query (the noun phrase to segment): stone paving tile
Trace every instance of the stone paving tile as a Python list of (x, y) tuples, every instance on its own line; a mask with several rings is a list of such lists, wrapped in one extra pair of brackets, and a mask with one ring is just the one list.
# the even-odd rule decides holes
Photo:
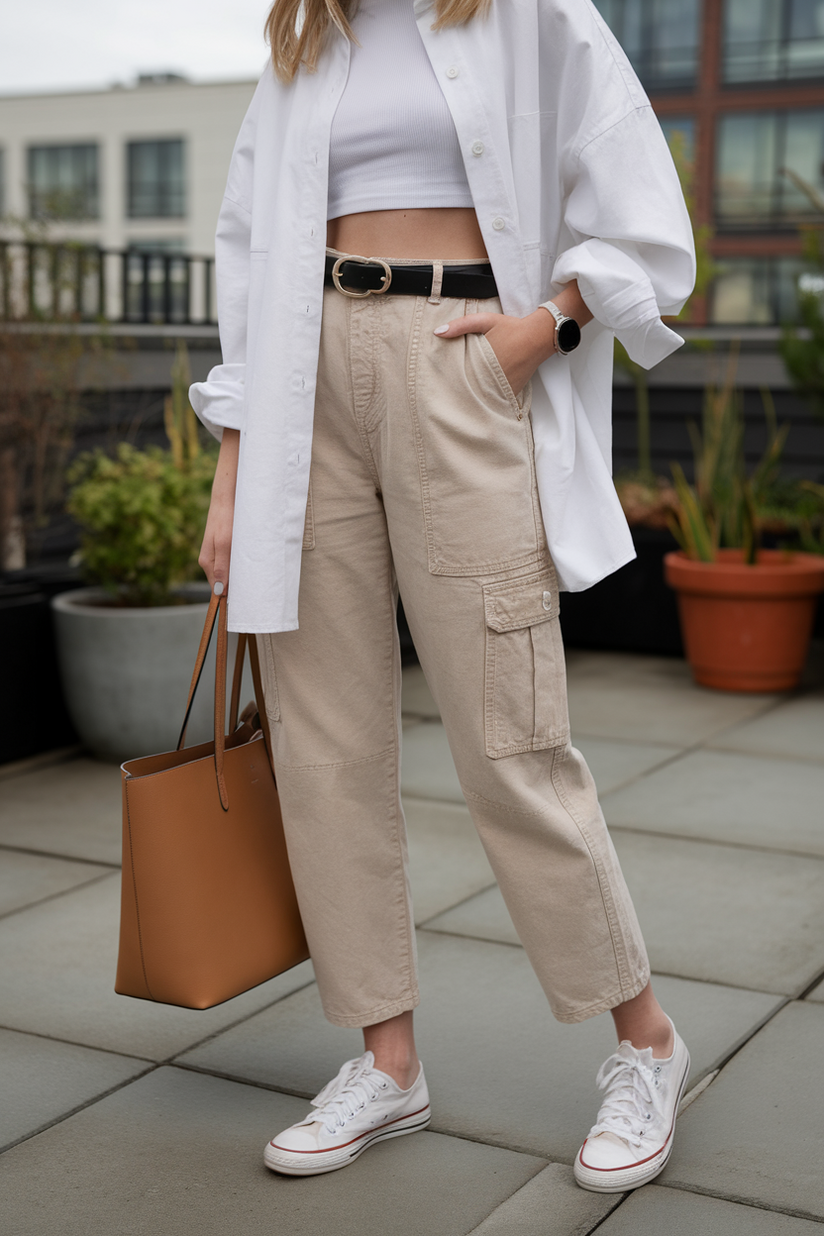
[(401, 787), (403, 794), (412, 797), (460, 803), (465, 801), (458, 779), (442, 723), (436, 720), (405, 730), (403, 734)]
[(737, 726), (716, 736), (709, 745), (722, 749), (733, 750), (759, 755), (768, 755), (795, 759), (824, 760), (824, 692), (818, 691), (783, 703), (761, 716)]
[(17, 776), (4, 782), (0, 796), (0, 845), (10, 846), (116, 865), (120, 863), (122, 805), (120, 772), (118, 767), (84, 758), (71, 761)]
[[(602, 1060), (614, 1049), (614, 1032), (608, 1014), (572, 1027), (555, 1022), (523, 950), (423, 932), (419, 934), (422, 1003), (416, 1014), (417, 1037), (433, 1103), (433, 1125), (438, 1131), (488, 1142), (570, 1163), (594, 1119), (599, 1102), (594, 1077)], [(309, 987), (183, 1055), (180, 1062), (229, 1076), (273, 1086), (311, 1097), (336, 1073), (344, 1060), (362, 1053), (360, 1032), (336, 1028), (324, 1020), (316, 987)], [(654, 982), (656, 991), (690, 1047), (695, 1080), (711, 1070), (776, 1007), (775, 997), (662, 977)]]
[(440, 714), (432, 696), (420, 665), (405, 667), (402, 672), (402, 713), (433, 719), (439, 718)]
[(677, 1149), (660, 1182), (783, 1210), (802, 1216), (824, 1219), (824, 1179), (821, 1150), (824, 1145), (824, 1069), (820, 1066), (824, 1039), (824, 1009), (814, 1004), (794, 1003), (784, 1008), (731, 1060), (710, 1086), (683, 1115)]
[(698, 687), (693, 683), (688, 666), (681, 659), (574, 651), (568, 655), (570, 712), (573, 732), (580, 735), (687, 746), (701, 742), (731, 726), (761, 713), (776, 700), (777, 696), (724, 693)]
[[(617, 832), (613, 837), (644, 933), (653, 971), (792, 996), (824, 969), (824, 863), (818, 860), (697, 842)], [(426, 929), (512, 943), (518, 941), (497, 887), (486, 891), (426, 923)]]
[(824, 980), (821, 981), (812, 991), (807, 997), (808, 1000), (816, 1002), (824, 1002)]
[(225, 1236), (226, 1232), (247, 1236), (325, 1232), (348, 1236), (463, 1236), (542, 1168), (543, 1160), (428, 1132), (380, 1143), (344, 1171), (305, 1179), (279, 1177), (262, 1166), (262, 1150), (268, 1138), (303, 1115), (306, 1104), (300, 1100), (167, 1067), (149, 1075), (7, 1153), (4, 1159), (4, 1236), (80, 1236), (116, 1232), (121, 1236)]
[(0, 1148), (8, 1145), (142, 1072), (147, 1067), (142, 1061), (31, 1035), (0, 1029)]
[[(692, 753), (618, 791), (605, 795), (602, 806), (610, 826), (640, 829), (824, 856), (824, 765), (738, 753), (703, 750)], [(820, 730), (824, 743), (824, 723)]]
[(599, 1236), (706, 1236), (820, 1236), (821, 1228), (817, 1223), (746, 1205), (739, 1205), (711, 1197), (650, 1185), (631, 1194), (598, 1229)]
[(473, 896), (462, 903), (429, 920), (421, 920), (427, 930), (511, 945), (521, 945), (499, 887), (495, 885)]
[(559, 1164), (550, 1164), (484, 1220), (473, 1232), (471, 1236), (584, 1236), (620, 1202), (620, 1198), (585, 1192), (575, 1184), (571, 1167)]
[(178, 1008), (116, 995), (113, 989), (118, 944), (120, 874), (114, 873), (106, 879), (0, 920), (0, 1025), (156, 1060), (164, 1059), (311, 980), (311, 967), (309, 962), (218, 1007), (203, 1011)]
[(0, 849), (0, 917), (38, 901), (86, 883), (102, 875), (111, 874), (111, 868), (84, 863), (53, 858), (49, 856), (30, 854), (10, 849)]
[(682, 748), (660, 744), (628, 742), (573, 735), (573, 744), (584, 756), (595, 780), (600, 795), (606, 794), (678, 755)]
[(409, 844), (411, 880), (416, 921), (421, 922), (492, 884), (494, 877), (467, 808), (462, 805), (429, 801), (421, 799), (406, 799), (404, 804)]

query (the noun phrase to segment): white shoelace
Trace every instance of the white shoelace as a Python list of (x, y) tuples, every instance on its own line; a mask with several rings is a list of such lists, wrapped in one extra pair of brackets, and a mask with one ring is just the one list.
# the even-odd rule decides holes
[(600, 1133), (611, 1133), (634, 1147), (640, 1147), (643, 1139), (657, 1117), (661, 1120), (665, 1113), (658, 1077), (661, 1066), (649, 1066), (637, 1060), (629, 1060), (617, 1052), (610, 1056), (599, 1069), (596, 1080), (598, 1087), (607, 1093), (599, 1111), (596, 1123), (588, 1136), (593, 1137)]
[(319, 1093), (311, 1102), (317, 1110), (304, 1123), (321, 1122), (331, 1135), (344, 1126), (346, 1122), (378, 1097), (381, 1090), (386, 1089), (388, 1084), (374, 1075), (371, 1065), (363, 1057), (345, 1063), (336, 1076)]

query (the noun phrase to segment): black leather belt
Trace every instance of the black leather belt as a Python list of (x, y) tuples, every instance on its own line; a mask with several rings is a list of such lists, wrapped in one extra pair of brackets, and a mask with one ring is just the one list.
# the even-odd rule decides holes
[[(432, 293), (434, 270), (432, 265), (412, 265), (394, 266), (380, 259), (355, 257), (337, 258), (327, 254), (324, 283), (358, 299), (374, 294), (393, 293), (428, 297)], [(498, 292), (490, 263), (466, 265), (444, 265), (440, 295), (453, 298), (482, 299), (497, 297)]]

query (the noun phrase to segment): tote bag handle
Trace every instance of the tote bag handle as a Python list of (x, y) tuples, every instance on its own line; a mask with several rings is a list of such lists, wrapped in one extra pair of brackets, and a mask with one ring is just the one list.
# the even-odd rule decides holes
[[(227, 598), (225, 593), (221, 596), (211, 595), (190, 686), (186, 710), (176, 750), (182, 749), (194, 699), (200, 680), (214, 629), (217, 623), (217, 639), (215, 669), (214, 714), (214, 759), (218, 792), (223, 810), (228, 812), (229, 804), (224, 772), (226, 685), (228, 651)], [(256, 640), (241, 632), (238, 641), (230, 702), (230, 734), (236, 728), (238, 715), (243, 666), (247, 647), (249, 651), (256, 705), (268, 758), (274, 771), (266, 715)]]

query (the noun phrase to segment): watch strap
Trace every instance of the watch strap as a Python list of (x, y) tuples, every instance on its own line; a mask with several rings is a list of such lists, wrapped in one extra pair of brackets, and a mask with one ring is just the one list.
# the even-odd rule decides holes
[(548, 310), (555, 320), (557, 329), (567, 318), (553, 301), (550, 300), (541, 304), (539, 307), (542, 307)]

